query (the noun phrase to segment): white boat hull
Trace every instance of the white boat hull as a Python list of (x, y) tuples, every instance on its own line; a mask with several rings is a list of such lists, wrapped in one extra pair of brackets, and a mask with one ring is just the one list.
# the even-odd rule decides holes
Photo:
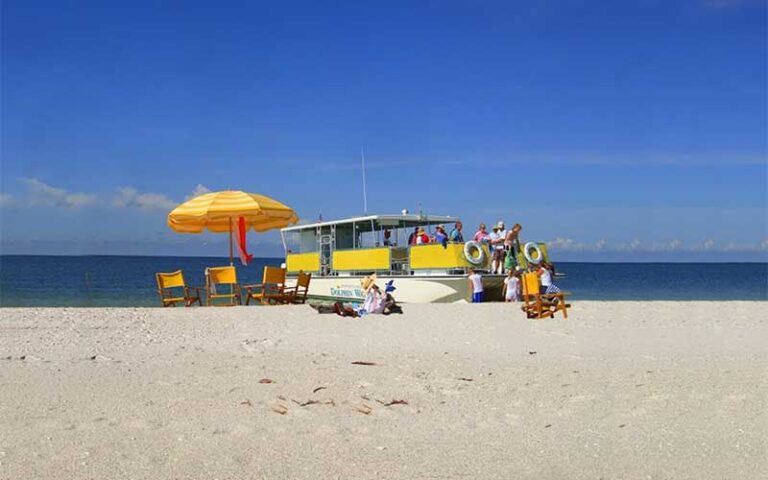
[[(390, 280), (394, 280), (393, 284), (396, 288), (392, 295), (398, 302), (407, 303), (436, 303), (467, 302), (471, 300), (471, 294), (468, 280), (466, 276), (379, 276), (376, 283), (382, 288)], [(334, 276), (332, 277), (313, 277), (310, 282), (309, 296), (314, 299), (330, 301), (357, 302), (363, 302), (363, 294), (360, 282), (363, 276)], [(500, 300), (503, 277), (496, 275), (483, 276), (486, 300)]]

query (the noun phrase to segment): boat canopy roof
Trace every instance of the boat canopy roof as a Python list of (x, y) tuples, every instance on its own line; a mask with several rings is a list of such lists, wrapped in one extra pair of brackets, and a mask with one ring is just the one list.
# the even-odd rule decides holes
[(319, 222), (308, 224), (297, 225), (281, 229), (282, 232), (295, 232), (310, 229), (315, 229), (316, 227), (350, 225), (354, 223), (367, 224), (373, 223), (377, 228), (405, 228), (412, 227), (454, 223), (460, 220), (460, 218), (449, 216), (406, 214), (394, 214), (392, 215), (376, 215), (356, 217), (338, 220)]

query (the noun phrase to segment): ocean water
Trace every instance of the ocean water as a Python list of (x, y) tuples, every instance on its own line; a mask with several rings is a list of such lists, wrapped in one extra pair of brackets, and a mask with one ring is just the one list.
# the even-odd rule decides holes
[[(112, 306), (160, 306), (153, 274), (183, 269), (187, 285), (203, 287), (205, 267), (227, 265), (229, 259), (206, 257), (92, 256), (0, 256), (0, 307), (38, 306), (66, 306), (89, 307)], [(574, 300), (768, 300), (768, 263), (582, 263), (560, 262), (555, 267), (566, 276), (555, 279), (558, 286), (573, 293)], [(282, 258), (257, 258), (248, 266), (236, 265), (240, 284), (260, 283), (263, 265), (280, 265)]]

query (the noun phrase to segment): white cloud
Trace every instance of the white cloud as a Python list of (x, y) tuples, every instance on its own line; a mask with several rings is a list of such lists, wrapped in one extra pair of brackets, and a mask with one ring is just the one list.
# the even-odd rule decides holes
[(0, 206), (5, 206), (13, 204), (14, 200), (14, 198), (9, 194), (0, 193)]
[(598, 251), (616, 249), (610, 247), (605, 239), (601, 239), (594, 243), (578, 241), (570, 238), (565, 238), (559, 237), (546, 243), (549, 249), (567, 251)]
[(616, 246), (616, 250), (623, 251), (638, 251), (643, 250), (641, 241), (637, 239), (630, 241), (632, 242), (619, 244)]
[(120, 208), (138, 208), (148, 210), (169, 210), (175, 208), (177, 204), (164, 195), (153, 193), (140, 193), (135, 188), (129, 187), (119, 188), (112, 202), (113, 206)]
[(30, 205), (44, 205), (68, 208), (75, 208), (94, 203), (97, 200), (95, 195), (77, 192), (71, 193), (64, 189), (51, 186), (35, 178), (22, 178), (21, 182), (25, 184), (28, 190), (29, 198), (27, 199)]
[(764, 251), (768, 250), (768, 240), (764, 240), (760, 242), (755, 244), (751, 243), (737, 242), (730, 242), (724, 245), (720, 250), (729, 252), (736, 251), (734, 252), (747, 251)]
[(641, 248), (641, 246), (637, 244), (636, 250), (643, 250), (655, 252), (666, 252), (677, 251), (682, 250), (683, 243), (679, 240), (675, 239), (667, 242), (654, 242), (646, 247)]
[(188, 200), (204, 194), (211, 193), (211, 190), (205, 186), (201, 184), (198, 184), (190, 195), (186, 197), (186, 200)]
[(638, 238), (626, 243), (609, 244), (604, 238), (593, 243), (580, 241), (569, 238), (558, 237), (545, 243), (550, 250), (557, 251), (580, 252), (598, 252), (602, 251), (611, 252), (702, 252), (706, 251), (719, 252), (745, 252), (768, 251), (768, 239), (753, 243), (747, 242), (738, 242), (718, 243), (710, 238), (700, 243), (686, 244), (678, 239), (662, 242), (642, 242)]

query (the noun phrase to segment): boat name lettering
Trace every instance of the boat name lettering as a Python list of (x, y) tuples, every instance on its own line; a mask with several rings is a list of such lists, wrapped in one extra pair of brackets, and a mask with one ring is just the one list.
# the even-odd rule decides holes
[(352, 298), (359, 298), (363, 297), (363, 293), (361, 288), (357, 287), (347, 286), (339, 286), (335, 288), (333, 287), (330, 288), (331, 296), (337, 297)]

